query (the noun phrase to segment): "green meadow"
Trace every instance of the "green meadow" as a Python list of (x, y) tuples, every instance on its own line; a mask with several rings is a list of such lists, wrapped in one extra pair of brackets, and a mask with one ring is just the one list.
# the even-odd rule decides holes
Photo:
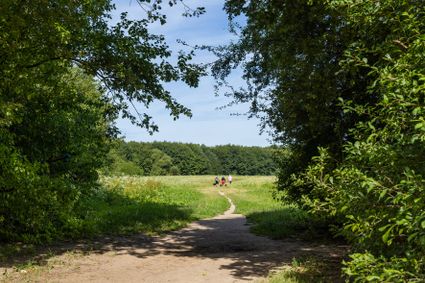
[(268, 236), (276, 239), (288, 237), (300, 231), (305, 231), (309, 225), (308, 218), (305, 212), (292, 205), (287, 205), (273, 198), (275, 176), (235, 176), (232, 186), (229, 184), (223, 187), (213, 187), (214, 176), (162, 176), (136, 177), (124, 176), (122, 177), (104, 177), (100, 179), (101, 185), (97, 191), (81, 201), (77, 209), (77, 219), (72, 231), (80, 231), (70, 236), (82, 238), (105, 234), (117, 234), (142, 233), (150, 235), (159, 234), (184, 227), (190, 222), (214, 216), (222, 213), (229, 208), (228, 201), (217, 193), (219, 189), (232, 199), (236, 206), (236, 212), (247, 216), (248, 220), (252, 225), (252, 231), (257, 234)]
[(197, 220), (214, 216), (223, 212), (228, 208), (228, 201), (215, 192), (211, 183), (212, 176), (179, 176), (137, 177), (125, 176), (121, 177), (101, 177), (101, 188), (81, 204), (82, 234), (91, 235), (110, 233), (114, 234), (143, 233), (150, 235), (159, 234), (184, 227), (190, 222)]
[[(309, 219), (305, 212), (293, 205), (284, 204), (273, 197), (274, 193), (275, 177), (271, 176), (234, 176), (233, 184), (220, 187), (213, 187), (214, 176), (163, 176), (137, 177), (124, 176), (120, 177), (102, 177), (98, 189), (80, 200), (79, 204), (76, 208), (76, 215), (75, 222), (71, 224), (68, 236), (75, 239), (85, 239), (107, 235), (122, 235), (140, 233), (148, 235), (160, 235), (167, 232), (185, 227), (190, 222), (215, 216), (221, 214), (229, 208), (229, 202), (217, 192), (222, 190), (236, 204), (236, 212), (245, 215), (250, 223), (252, 232), (261, 235), (277, 239), (281, 239), (297, 235), (308, 229)], [(292, 266), (287, 266), (280, 272), (271, 274), (264, 282), (308, 282), (313, 279), (319, 279), (326, 266), (313, 259), (294, 259)], [(30, 244), (22, 246), (18, 244), (5, 246), (0, 249), (0, 260), (5, 260), (14, 254), (31, 254), (35, 252)]]
[(286, 204), (278, 200), (273, 196), (276, 192), (274, 188), (275, 184), (275, 177), (269, 176), (242, 176), (234, 178), (235, 183), (222, 189), (232, 199), (236, 206), (236, 212), (245, 215), (252, 226), (251, 231), (257, 234), (264, 235), (276, 239), (280, 239), (297, 234), (301, 231), (305, 234), (305, 232), (310, 226), (309, 218), (306, 213), (292, 204)]

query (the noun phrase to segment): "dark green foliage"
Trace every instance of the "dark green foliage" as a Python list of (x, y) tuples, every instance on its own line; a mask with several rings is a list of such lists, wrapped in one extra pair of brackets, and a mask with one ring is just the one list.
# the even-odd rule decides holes
[(233, 22), (238, 20), (237, 16), (244, 15), (247, 19), (240, 31), (240, 41), (214, 50), (220, 57), (213, 70), (221, 85), (234, 66), (242, 65), (249, 89), (234, 91), (233, 96), (237, 102), (252, 102), (252, 113), (263, 113), (265, 122), (272, 127), (277, 141), (281, 141), (290, 151), (284, 153), (279, 161), (279, 186), (285, 198), (298, 202), (318, 217), (337, 225), (336, 230), (353, 244), (352, 260), (346, 263), (345, 273), (355, 282), (423, 282), (425, 278), (425, 221), (423, 196), (425, 192), (424, 180), (425, 168), (424, 119), (425, 73), (425, 2), (416, 0), (394, 1), (333, 0), (329, 1), (255, 1), (244, 0), (240, 1), (226, 1), (226, 11)]
[(221, 172), (229, 172), (233, 174), (244, 175), (273, 175), (275, 172), (275, 165), (273, 161), (273, 149), (269, 148), (253, 147), (246, 147), (230, 145), (226, 145), (222, 146), (217, 146), (211, 149), (218, 158), (221, 165)]
[[(163, 101), (174, 119), (181, 115), (190, 115), (190, 110), (178, 103), (161, 85), (165, 82), (180, 80), (193, 87), (197, 86), (199, 76), (203, 73), (202, 67), (190, 63), (193, 54), (179, 53), (176, 64), (171, 64), (168, 59), (172, 55), (163, 36), (150, 34), (148, 24), (158, 21), (164, 25), (165, 17), (159, 13), (162, 1), (139, 1), (139, 5), (145, 5), (147, 9), (142, 20), (129, 20), (124, 13), (116, 24), (110, 24), (111, 13), (114, 7), (109, 0), (91, 1), (24, 1), (4, 0), (0, 7), (0, 241), (40, 242), (63, 236), (65, 230), (73, 225), (73, 207), (96, 186), (97, 170), (102, 166), (111, 139), (118, 133), (112, 122), (120, 113), (135, 123), (152, 131), (157, 129), (148, 116), (138, 112), (134, 116), (129, 109), (136, 101), (147, 107), (155, 100)], [(139, 167), (122, 158), (120, 167), (126, 172), (138, 173)], [(170, 170), (170, 159), (163, 155), (155, 166), (156, 170)], [(186, 15), (199, 15), (203, 10), (186, 11)], [(174, 5), (181, 1), (168, 1), (168, 5)]]
[(210, 147), (203, 145), (166, 142), (143, 143), (131, 142), (121, 142), (116, 149), (111, 150), (109, 154), (109, 164), (104, 170), (106, 174), (117, 175), (225, 175), (229, 174), (244, 175), (272, 175), (275, 171), (275, 164), (273, 158), (274, 151), (272, 148), (248, 147), (229, 145)]
[[(0, 47), (2, 90), (10, 95), (5, 102), (15, 103), (18, 95), (27, 93), (26, 87), (40, 79), (52, 80), (55, 74), (60, 76), (59, 69), (73, 65), (77, 65), (87, 73), (97, 77), (113, 99), (114, 111), (121, 111), (123, 115), (139, 125), (154, 131), (157, 127), (151, 123), (149, 116), (138, 112), (135, 117), (128, 108), (136, 101), (147, 107), (155, 100), (163, 101), (175, 119), (180, 115), (191, 115), (190, 110), (180, 104), (163, 87), (161, 83), (180, 80), (193, 87), (197, 86), (199, 76), (202, 72), (202, 68), (189, 62), (194, 54), (179, 53), (177, 60), (177, 65), (173, 65), (166, 60), (172, 55), (162, 35), (154, 35), (149, 32), (148, 24), (159, 20), (165, 24), (165, 18), (160, 15), (161, 1), (139, 1), (143, 2), (153, 2), (149, 12), (145, 14), (143, 20), (129, 20), (124, 12), (116, 25), (109, 24), (110, 14), (114, 7), (109, 0), (93, 1), (27, 1), (19, 2), (7, 0), (2, 2), (1, 24), (0, 29), (2, 39)], [(200, 14), (195, 9), (194, 14)], [(181, 1), (170, 1), (175, 3)]]
[[(19, 123), (15, 123), (6, 131), (9, 141), (3, 139), (1, 144), (0, 199), (0, 220), (1, 224), (0, 233), (1, 239), (14, 239), (27, 242), (44, 241), (60, 236), (60, 230), (67, 225), (72, 213), (72, 209), (76, 201), (94, 186), (97, 179), (97, 170), (103, 163), (103, 157), (108, 151), (108, 131), (110, 127), (110, 116), (104, 116), (110, 105), (101, 99), (101, 95), (92, 79), (83, 74), (77, 69), (72, 69), (67, 73), (61, 73), (62, 77), (56, 77), (57, 81), (54, 86), (40, 90), (35, 90), (29, 99), (22, 101), (19, 105)], [(42, 88), (36, 84), (33, 88)]]
[[(292, 183), (290, 176), (306, 168), (311, 158), (316, 155), (318, 146), (328, 147), (335, 160), (342, 160), (342, 144), (351, 138), (348, 134), (349, 130), (362, 116), (352, 112), (346, 113), (340, 105), (339, 97), (345, 98), (357, 102), (375, 104), (375, 98), (365, 93), (370, 78), (365, 76), (368, 72), (365, 68), (358, 71), (359, 76), (355, 77), (349, 72), (341, 72), (338, 64), (350, 42), (351, 31), (347, 28), (339, 12), (331, 9), (323, 1), (300, 1), (296, 0), (280, 1), (226, 1), (225, 8), (231, 21), (240, 35), (239, 41), (228, 46), (213, 49), (220, 59), (213, 66), (213, 73), (218, 80), (219, 85), (227, 85), (226, 76), (238, 65), (243, 66), (245, 80), (249, 86), (245, 89), (239, 89), (232, 93), (236, 102), (251, 103), (251, 113), (257, 115), (263, 115), (264, 125), (271, 127), (275, 141), (290, 149), (293, 155), (279, 171), (280, 189), (294, 188), (286, 194), (292, 201), (299, 198), (298, 190), (309, 191), (309, 187), (299, 187)], [(241, 13), (247, 18), (246, 24), (239, 31), (236, 26)]]
[[(335, 7), (344, 11), (353, 28), (358, 34), (341, 65), (344, 70), (356, 70), (359, 66), (370, 69), (370, 74), (377, 79), (369, 86), (368, 93), (379, 97), (378, 103), (374, 105), (358, 104), (352, 101), (344, 101), (344, 111), (358, 113), (369, 117), (368, 121), (357, 123), (351, 134), (357, 141), (344, 144), (345, 159), (336, 167), (329, 162), (329, 156), (324, 149), (304, 175), (296, 179), (301, 183), (308, 183), (314, 187), (312, 194), (303, 196), (305, 205), (315, 213), (333, 215), (343, 223), (340, 233), (353, 243), (356, 253), (351, 256), (352, 261), (346, 263), (345, 271), (357, 281), (418, 282), (425, 280), (425, 206), (423, 200), (425, 189), (424, 177), (425, 173), (424, 115), (425, 75), (425, 23), (425, 5), (416, 1), (387, 1), (383, 6), (371, 4), (348, 11), (346, 6), (335, 3)], [(378, 26), (385, 24), (385, 30), (371, 28), (371, 22)], [(371, 62), (370, 57), (376, 58)]]

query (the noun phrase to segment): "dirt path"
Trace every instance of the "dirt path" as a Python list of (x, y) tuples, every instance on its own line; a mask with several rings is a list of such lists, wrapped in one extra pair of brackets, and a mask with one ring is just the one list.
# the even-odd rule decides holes
[(140, 235), (129, 237), (115, 238), (108, 242), (103, 243), (88, 254), (65, 259), (56, 259), (57, 264), (52, 264), (30, 280), (45, 282), (195, 282), (234, 282), (249, 281), (266, 276), (271, 269), (291, 262), (292, 258), (312, 254), (338, 260), (345, 248), (310, 244), (300, 241), (276, 241), (254, 235), (249, 232), (249, 227), (246, 223), (246, 218), (242, 215), (234, 213), (235, 207), (229, 198), (230, 208), (222, 215), (213, 218), (195, 222), (184, 229), (170, 233), (163, 237), (148, 237)]

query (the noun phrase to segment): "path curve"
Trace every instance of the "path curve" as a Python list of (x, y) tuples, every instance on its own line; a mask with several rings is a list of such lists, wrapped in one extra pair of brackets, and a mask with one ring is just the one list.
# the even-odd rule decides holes
[(217, 192), (222, 196), (227, 199), (230, 205), (229, 209), (223, 213), (225, 214), (223, 215), (229, 215), (234, 214), (234, 213), (236, 209), (236, 207), (231, 199), (224, 194), (225, 193), (220, 190)]
[(45, 282), (193, 282), (236, 282), (249, 281), (259, 278), (266, 277), (271, 269), (291, 262), (292, 258), (313, 253), (327, 258), (334, 257), (338, 260), (342, 250), (324, 245), (316, 245), (294, 240), (276, 241), (254, 235), (249, 230), (246, 219), (242, 214), (235, 214), (235, 205), (222, 191), (218, 192), (229, 201), (230, 207), (224, 214), (211, 218), (192, 223), (186, 228), (172, 232), (162, 237), (148, 237), (141, 235), (117, 238), (95, 249), (87, 255), (75, 258), (68, 262), (59, 264), (41, 276), (39, 280)]

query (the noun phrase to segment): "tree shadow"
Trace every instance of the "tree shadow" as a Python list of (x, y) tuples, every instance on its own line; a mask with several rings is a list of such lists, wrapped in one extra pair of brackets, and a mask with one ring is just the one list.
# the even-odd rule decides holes
[[(111, 199), (106, 202), (94, 213), (89, 212), (85, 218), (80, 232), (68, 238), (62, 239), (53, 243), (41, 245), (19, 243), (12, 243), (0, 242), (0, 268), (11, 268), (19, 266), (34, 265), (44, 265), (48, 263), (49, 258), (63, 254), (70, 251), (85, 254), (94, 252), (97, 253), (103, 253), (115, 248), (120, 251), (120, 246), (126, 245), (126, 243), (139, 245), (151, 242), (153, 238), (142, 233), (147, 231), (151, 234), (160, 234), (175, 229), (183, 227), (189, 222), (194, 220), (192, 210), (183, 206), (175, 205), (152, 201), (141, 201), (133, 200), (120, 194), (113, 194)], [(107, 197), (111, 198), (111, 194)]]
[(291, 238), (312, 241), (312, 240), (325, 242), (331, 240), (339, 243), (344, 244), (341, 238), (334, 238), (329, 229), (329, 223), (318, 218), (315, 218), (303, 210), (293, 206), (286, 206), (278, 209), (251, 213), (247, 214), (248, 221), (252, 224), (251, 231), (256, 234), (266, 236), (275, 239), (284, 239)]
[(291, 239), (280, 241), (276, 241), (249, 233), (249, 226), (247, 225), (245, 217), (234, 215), (234, 217), (227, 219), (209, 219), (196, 222), (192, 227), (178, 231), (173, 232), (162, 238), (157, 239), (141, 249), (136, 248), (130, 251), (131, 254), (140, 258), (158, 254), (162, 254), (178, 256), (208, 258), (212, 259), (227, 258), (232, 260), (233, 263), (222, 265), (220, 269), (228, 269), (233, 276), (237, 279), (248, 280), (253, 277), (262, 276), (266, 276), (271, 269), (291, 263), (293, 259), (298, 257), (313, 256), (321, 258), (330, 258), (334, 260), (340, 261), (345, 252), (347, 247), (342, 245), (335, 246), (331, 244), (315, 243)]
[[(294, 258), (311, 256), (340, 262), (347, 250), (347, 246), (341, 245), (308, 242), (295, 239), (289, 239), (277, 241), (272, 239), (255, 235), (249, 232), (250, 228), (244, 216), (233, 214), (229, 217), (221, 216), (192, 223), (189, 227), (176, 231), (171, 232), (164, 236), (148, 236), (141, 234), (125, 236), (116, 236), (104, 237), (93, 240), (61, 244), (49, 247), (50, 254), (46, 253), (41, 249), (38, 254), (39, 264), (45, 264), (48, 258), (53, 255), (58, 255), (67, 251), (77, 251), (85, 253), (103, 254), (111, 251), (118, 255), (125, 254), (142, 259), (158, 255), (169, 255), (180, 257), (219, 259), (231, 259), (230, 263), (222, 264), (219, 269), (228, 270), (235, 279), (242, 280), (250, 280), (254, 277), (268, 276), (269, 271), (280, 266), (291, 264)], [(156, 209), (164, 209), (164, 205), (168, 209), (179, 211), (175, 215), (188, 216), (177, 206), (169, 206), (162, 204), (151, 204), (151, 206), (157, 205)], [(1, 266), (13, 266), (16, 262), (12, 261)], [(160, 219), (158, 219), (157, 225), (161, 225)]]

